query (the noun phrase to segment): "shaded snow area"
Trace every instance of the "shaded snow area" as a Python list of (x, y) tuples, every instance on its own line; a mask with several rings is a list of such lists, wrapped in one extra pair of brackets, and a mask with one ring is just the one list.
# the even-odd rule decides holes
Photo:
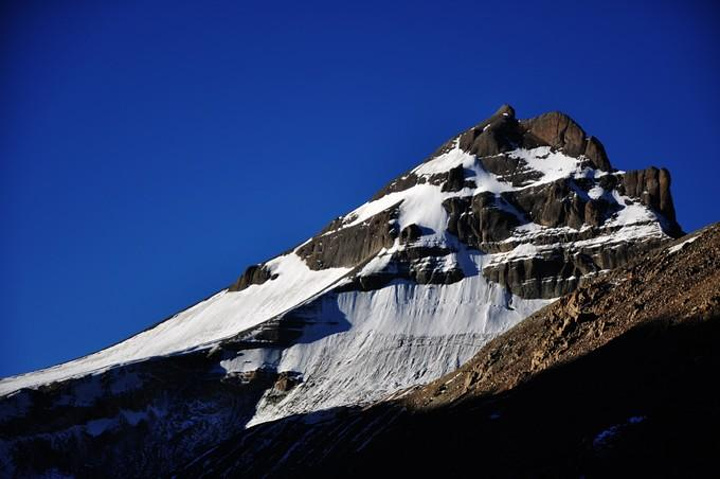
[[(457, 368), (471, 357), (488, 341), (552, 301), (548, 300), (530, 300), (509, 296), (501, 286), (487, 281), (482, 274), (477, 274), (450, 285), (420, 285), (400, 280), (378, 291), (333, 293), (324, 296), (316, 312), (318, 322), (334, 320), (349, 323), (347, 329), (307, 343), (301, 342), (279, 353), (279, 357), (271, 357), (276, 352), (268, 350), (265, 357), (255, 357), (259, 365), (273, 364), (280, 371), (302, 371), (304, 381), (279, 403), (272, 396), (261, 400), (255, 416), (248, 426), (294, 414), (352, 404), (362, 404), (380, 399), (398, 390), (433, 380)], [(471, 258), (479, 272), (488, 256), (477, 254)], [(247, 363), (237, 363), (240, 372), (247, 367)]]
[(347, 273), (348, 269), (340, 268), (312, 271), (293, 252), (265, 263), (278, 277), (261, 285), (253, 285), (239, 292), (222, 291), (146, 331), (100, 352), (44, 370), (0, 380), (0, 396), (21, 388), (29, 387), (104, 370), (112, 366), (129, 363), (155, 356), (166, 355), (202, 347), (262, 323), (321, 293)]

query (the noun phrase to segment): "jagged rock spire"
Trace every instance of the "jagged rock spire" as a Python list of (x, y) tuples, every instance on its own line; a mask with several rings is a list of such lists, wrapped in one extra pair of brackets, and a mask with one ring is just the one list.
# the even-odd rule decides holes
[(559, 111), (549, 112), (533, 118), (518, 121), (515, 116), (515, 108), (505, 103), (489, 118), (459, 136), (460, 145), (462, 149), (479, 157), (493, 156), (520, 147), (529, 149), (541, 146), (549, 146), (563, 151), (566, 155), (574, 157), (585, 156), (594, 168), (606, 171), (613, 171), (603, 146), (597, 138), (587, 135), (580, 125), (569, 116)]

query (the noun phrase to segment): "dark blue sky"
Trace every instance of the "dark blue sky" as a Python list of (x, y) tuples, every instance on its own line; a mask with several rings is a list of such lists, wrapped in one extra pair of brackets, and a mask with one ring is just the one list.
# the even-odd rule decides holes
[(29, 371), (91, 352), (128, 336), (230, 283), (248, 264), (259, 262), (302, 242), (333, 218), (364, 202), (387, 181), (416, 164), (450, 136), (490, 115), (501, 103), (511, 103), (522, 118), (555, 109), (564, 110), (604, 142), (614, 165), (626, 170), (654, 165), (670, 167), (679, 221), (689, 231), (717, 220), (720, 85), (719, 16), (713, 1), (391, 2), (355, 2), (117, 2), (4, 2), (0, 18), (0, 200), (2, 219), (0, 376)]

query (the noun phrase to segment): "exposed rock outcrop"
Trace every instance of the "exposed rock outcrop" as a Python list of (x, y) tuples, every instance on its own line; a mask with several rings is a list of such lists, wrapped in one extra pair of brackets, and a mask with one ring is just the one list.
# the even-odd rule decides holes
[(603, 146), (596, 138), (587, 136), (582, 128), (568, 116), (560, 112), (550, 112), (531, 119), (522, 121), (521, 124), (525, 129), (523, 141), (523, 145), (527, 148), (546, 145), (559, 149), (570, 156), (577, 157), (583, 155), (589, 159), (591, 164), (596, 168), (603, 171), (611, 171), (611, 166)]
[(644, 205), (648, 206), (664, 216), (669, 221), (669, 226), (674, 233), (682, 232), (677, 224), (674, 207), (670, 190), (671, 180), (670, 174), (668, 170), (664, 168), (659, 169), (655, 167), (651, 167), (644, 170), (628, 171), (622, 178), (621, 191), (628, 196), (640, 199)]
[[(443, 204), (448, 213), (448, 231), (469, 246), (488, 253), (500, 253), (510, 251), (526, 242), (529, 253), (517, 257), (510, 255), (484, 268), (483, 273), (490, 279), (504, 285), (515, 294), (528, 298), (551, 298), (558, 297), (575, 289), (584, 277), (593, 275), (602, 270), (615, 268), (624, 264), (635, 255), (658, 245), (662, 240), (649, 238), (640, 243), (622, 243), (607, 249), (602, 242), (585, 246), (575, 246), (575, 242), (586, 242), (600, 235), (607, 222), (611, 225), (615, 214), (627, 205), (617, 203), (613, 190), (639, 200), (653, 208), (660, 208), (660, 197), (668, 198), (669, 191), (661, 195), (659, 185), (649, 187), (653, 194), (639, 194), (638, 177), (645, 185), (648, 177), (630, 172), (630, 180), (622, 174), (605, 175), (597, 179), (579, 179), (565, 178), (549, 183), (497, 194), (486, 192), (470, 197), (456, 197), (447, 199)], [(529, 241), (513, 235), (514, 228), (528, 224), (535, 224), (548, 228), (549, 234), (534, 237)], [(667, 231), (675, 236), (681, 230), (674, 221)], [(603, 192), (601, 196), (591, 197), (590, 190), (600, 187)], [(629, 181), (633, 188), (623, 188), (624, 183)]]
[(479, 157), (493, 156), (516, 148), (522, 141), (522, 129), (514, 116), (514, 110), (508, 106), (503, 106), (491, 117), (473, 128), (461, 134), (458, 141), (461, 149)]
[(376, 200), (389, 194), (406, 190), (418, 184), (422, 184), (428, 181), (424, 178), (420, 178), (412, 172), (408, 172), (400, 177), (393, 180), (386, 185), (371, 198), (371, 200)]
[(470, 198), (465, 197), (461, 198), (457, 197), (446, 200), (443, 204), (449, 215), (448, 224), (448, 231), (470, 246), (481, 249), (483, 245), (504, 240), (512, 235), (512, 228), (520, 225), (521, 221), (515, 213), (511, 211), (511, 207), (502, 196), (497, 197), (494, 193), (485, 192)]
[(445, 192), (455, 192), (459, 191), (465, 187), (465, 182), (464, 169), (462, 165), (457, 166), (448, 171), (447, 178), (443, 184), (441, 190)]
[(238, 279), (238, 280), (229, 287), (229, 291), (233, 292), (240, 291), (251, 285), (259, 285), (276, 278), (278, 276), (273, 274), (263, 265), (253, 265), (248, 267), (242, 275)]
[(354, 267), (378, 253), (382, 248), (390, 248), (399, 234), (398, 227), (395, 221), (398, 215), (398, 205), (395, 205), (369, 219), (358, 224), (333, 230), (312, 238), (306, 243), (297, 248), (296, 254), (305, 260), (306, 264), (312, 269), (318, 269), (338, 267)]
[[(486, 170), (495, 174), (516, 186), (537, 177), (537, 172), (529, 171), (522, 172), (523, 161), (503, 154), (517, 148), (531, 149), (542, 146), (549, 146), (573, 157), (586, 159), (589, 165), (601, 171), (612, 172), (612, 167), (604, 147), (596, 137), (586, 135), (583, 129), (569, 116), (560, 112), (552, 112), (525, 120), (516, 120), (515, 111), (510, 105), (503, 105), (489, 118), (453, 138), (441, 146), (427, 161), (447, 153), (457, 144), (464, 151), (477, 156), (479, 160)], [(402, 191), (428, 180), (409, 172), (392, 181), (374, 195), (373, 200), (394, 192)], [(443, 187), (445, 191), (459, 191), (459, 173), (455, 172), (453, 178)]]
[(445, 285), (455, 283), (463, 279), (465, 275), (456, 257), (457, 251), (442, 247), (413, 246), (389, 253), (389, 257), (383, 268), (377, 269), (371, 273), (363, 273), (356, 276), (353, 280), (337, 290), (342, 291), (351, 291), (355, 290), (366, 291), (376, 290), (387, 286), (391, 281), (398, 280), (412, 281), (417, 284), (428, 284)]
[(600, 245), (570, 249), (552, 248), (538, 252), (535, 256), (494, 262), (482, 269), (483, 273), (488, 279), (504, 285), (513, 293), (523, 298), (557, 298), (575, 290), (580, 285), (602, 272), (614, 269), (628, 263), (637, 256), (662, 243), (658, 240), (651, 240), (640, 244), (622, 243), (611, 249), (604, 248)]
[(414, 224), (410, 224), (401, 230), (400, 239), (401, 243), (411, 243), (413, 242), (422, 236), (422, 229), (418, 225)]

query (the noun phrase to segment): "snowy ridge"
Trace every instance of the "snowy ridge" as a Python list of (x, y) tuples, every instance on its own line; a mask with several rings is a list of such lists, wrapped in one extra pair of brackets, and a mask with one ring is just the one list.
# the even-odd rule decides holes
[(312, 298), (334, 284), (348, 272), (348, 268), (338, 268), (312, 272), (294, 252), (271, 260), (267, 264), (278, 276), (276, 280), (260, 285), (253, 285), (242, 291), (230, 293), (224, 290), (146, 331), (102, 351), (50, 368), (0, 380), (0, 395), (5, 395), (21, 388), (30, 387), (93, 373), (99, 373), (114, 366), (139, 361), (150, 357), (175, 354), (205, 347), (266, 321)]

